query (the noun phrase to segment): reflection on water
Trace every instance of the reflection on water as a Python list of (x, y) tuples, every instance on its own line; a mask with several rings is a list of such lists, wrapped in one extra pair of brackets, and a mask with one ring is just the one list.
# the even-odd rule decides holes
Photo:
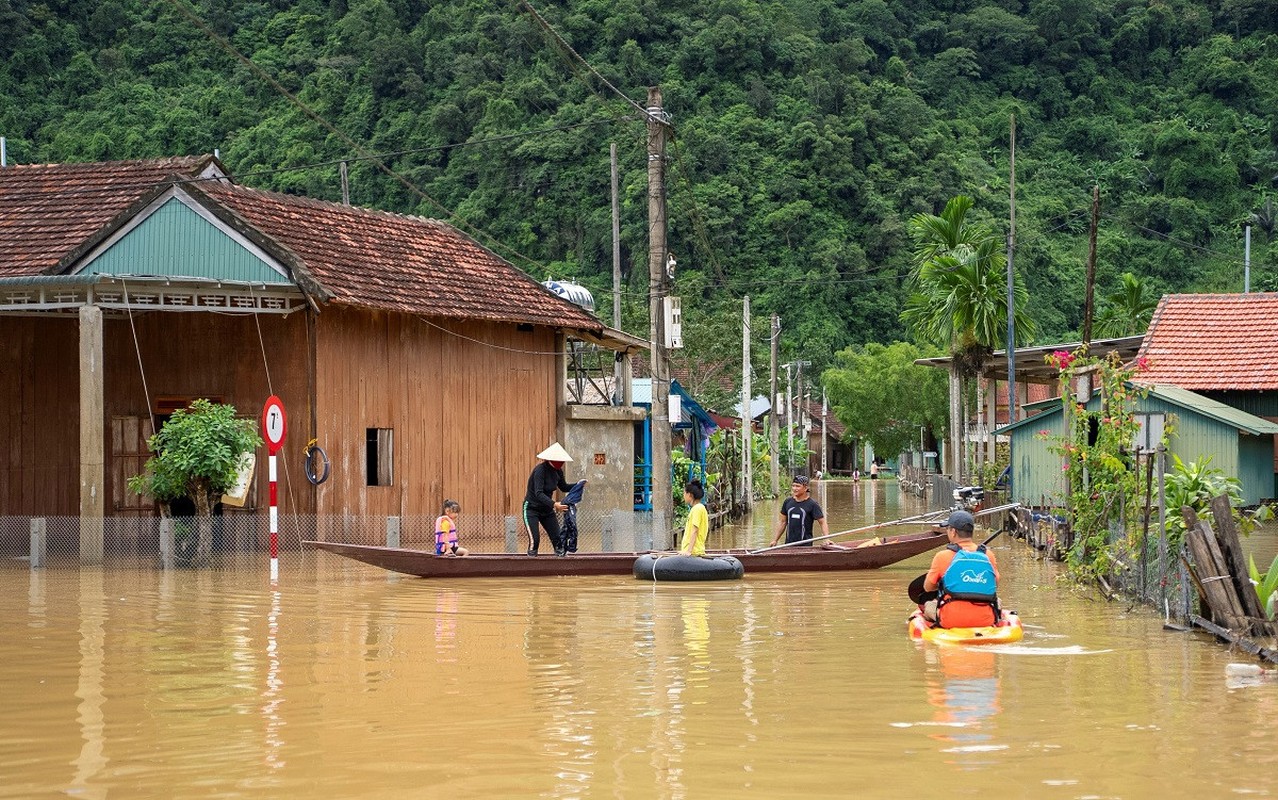
[(71, 790), (79, 795), (97, 798), (106, 796), (106, 788), (93, 782), (105, 767), (108, 759), (105, 754), (104, 679), (105, 606), (103, 592), (103, 576), (100, 568), (86, 568), (79, 574), (79, 619), (80, 623), (79, 664), (79, 678), (75, 695), (81, 701), (77, 706), (77, 716), (82, 744), (79, 755), (74, 762), (75, 770), (71, 780)]
[[(1030, 627), (1020, 646), (979, 651), (916, 644), (907, 640), (905, 584), (926, 566), (928, 555), (879, 571), (855, 574), (755, 575), (723, 584), (654, 584), (622, 578), (427, 581), (397, 577), (325, 554), (285, 565), (277, 585), (263, 568), (223, 571), (7, 570), (0, 574), (0, 797), (449, 797), (898, 797), (945, 792), (962, 796), (1152, 797), (1175, 785), (1173, 795), (1214, 797), (1271, 793), (1273, 712), (1278, 711), (1278, 681), (1230, 690), (1223, 666), (1239, 656), (1195, 636), (1163, 633), (1160, 614), (1101, 604), (1055, 586), (1055, 567), (1002, 538), (996, 542), (1007, 597)], [(889, 482), (821, 486), (833, 530), (919, 513)], [(737, 528), (756, 543), (770, 535), (775, 506)], [(1210, 770), (1192, 768), (1202, 741), (1221, 741)]]
[[(927, 674), (928, 701), (935, 707), (934, 722), (952, 729), (931, 735), (946, 745), (941, 752), (971, 754), (1006, 748), (993, 744), (989, 726), (982, 724), (1000, 711), (1000, 690), (996, 655), (980, 647), (935, 647), (923, 645), (929, 665), (938, 667)], [(970, 767), (990, 762), (983, 760), (975, 763), (967, 762)]]

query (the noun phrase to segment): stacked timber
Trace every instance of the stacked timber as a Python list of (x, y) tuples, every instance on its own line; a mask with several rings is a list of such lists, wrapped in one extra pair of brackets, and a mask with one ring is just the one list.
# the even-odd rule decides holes
[(1187, 568), (1210, 620), (1220, 626), (1246, 635), (1273, 636), (1277, 629), (1267, 618), (1251, 583), (1228, 498), (1222, 495), (1213, 500), (1211, 506), (1215, 529), (1205, 520), (1199, 519), (1193, 509), (1187, 506), (1181, 509), (1186, 525), (1185, 543), (1188, 553)]

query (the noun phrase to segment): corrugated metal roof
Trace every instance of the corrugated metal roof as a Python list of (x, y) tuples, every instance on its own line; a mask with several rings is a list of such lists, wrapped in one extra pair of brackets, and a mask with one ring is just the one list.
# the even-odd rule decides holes
[[(1225, 424), (1252, 435), (1269, 435), (1278, 434), (1278, 423), (1271, 422), (1186, 389), (1168, 385), (1141, 386), (1149, 390), (1150, 394), (1169, 403)], [(1055, 409), (1046, 410), (996, 430), (996, 434), (1005, 434), (1032, 424), (1037, 420), (1042, 423), (1042, 419), (1063, 411), (1059, 404)]]
[(1255, 416), (1189, 390), (1171, 385), (1155, 385), (1149, 387), (1151, 395), (1161, 398), (1170, 403), (1189, 409), (1253, 435), (1269, 435), (1278, 434), (1278, 424)]

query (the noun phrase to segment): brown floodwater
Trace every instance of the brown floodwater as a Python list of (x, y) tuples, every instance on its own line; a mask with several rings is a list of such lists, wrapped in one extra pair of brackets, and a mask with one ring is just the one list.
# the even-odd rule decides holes
[[(652, 585), (621, 577), (439, 581), (396, 576), (326, 554), (284, 554), (279, 583), (272, 586), (263, 563), (216, 571), (3, 569), (0, 578), (0, 797), (544, 798), (925, 797), (1131, 798), (1273, 796), (1278, 682), (1227, 686), (1225, 664), (1249, 660), (1199, 635), (1163, 632), (1161, 613), (1096, 600), (1058, 584), (1058, 568), (1003, 537), (996, 542), (1005, 599), (1029, 624), (1022, 644), (981, 650), (920, 645), (907, 640), (905, 585), (926, 566), (928, 556), (868, 574), (747, 575), (742, 582)], [(895, 483), (826, 486), (822, 497), (836, 529), (923, 511), (916, 499), (899, 500)], [(716, 535), (759, 543), (768, 537), (776, 506), (763, 505), (753, 522)]]

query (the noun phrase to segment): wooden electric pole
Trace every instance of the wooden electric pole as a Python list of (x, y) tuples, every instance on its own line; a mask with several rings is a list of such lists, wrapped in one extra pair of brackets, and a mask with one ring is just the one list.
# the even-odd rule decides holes
[(778, 434), (779, 418), (777, 407), (778, 381), (777, 365), (778, 359), (778, 348), (780, 329), (780, 321), (777, 315), (773, 314), (771, 320), (770, 361), (770, 394), (769, 398), (770, 410), (769, 414), (770, 444), (771, 457), (770, 462), (771, 493), (773, 497), (779, 496), (779, 438)]
[(649, 283), (651, 355), (651, 498), (653, 513), (653, 547), (662, 551), (671, 547), (667, 521), (673, 512), (673, 500), (671, 482), (671, 424), (669, 414), (670, 384), (666, 349), (665, 302), (668, 295), (666, 234), (667, 228), (665, 182), (665, 145), (668, 128), (668, 118), (663, 110), (660, 87), (648, 88), (647, 122), (648, 138)]
[(1085, 348), (1091, 343), (1094, 311), (1094, 294), (1097, 247), (1097, 237), (1099, 210), (1099, 186), (1094, 184), (1091, 213), (1091, 222), (1089, 234), (1089, 248), (1086, 268), (1085, 291), (1085, 303), (1082, 336), (1082, 343)]
[(741, 394), (742, 410), (741, 414), (742, 434), (742, 508), (747, 511), (752, 503), (753, 488), (752, 481), (752, 417), (750, 407), (751, 394), (750, 369), (750, 301), (747, 294), (743, 299), (742, 354), (742, 373), (743, 377)]

